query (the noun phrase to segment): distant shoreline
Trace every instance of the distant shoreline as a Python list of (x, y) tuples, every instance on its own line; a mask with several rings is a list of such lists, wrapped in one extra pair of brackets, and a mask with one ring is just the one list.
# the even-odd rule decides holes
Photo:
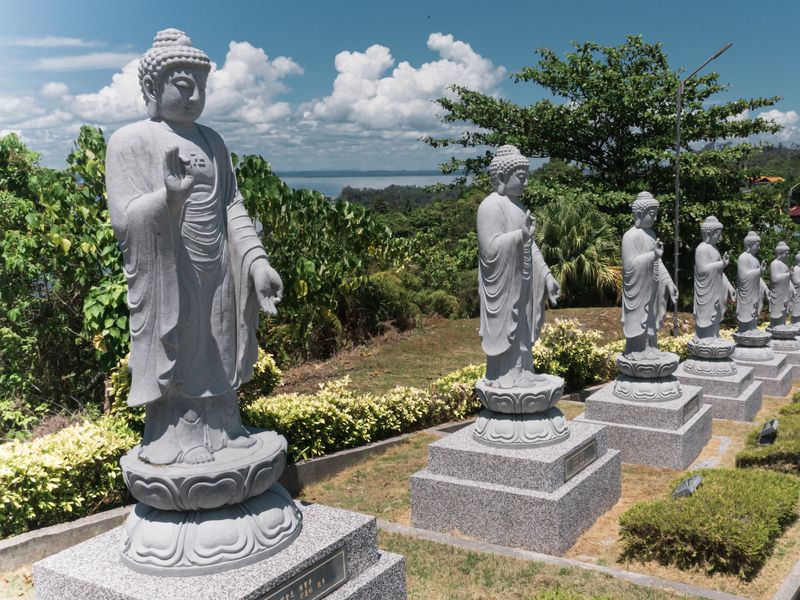
[(282, 178), (287, 177), (319, 178), (354, 177), (389, 177), (434, 176), (442, 176), (443, 174), (437, 170), (333, 170), (316, 170), (294, 171), (280, 171), (276, 170), (275, 174)]

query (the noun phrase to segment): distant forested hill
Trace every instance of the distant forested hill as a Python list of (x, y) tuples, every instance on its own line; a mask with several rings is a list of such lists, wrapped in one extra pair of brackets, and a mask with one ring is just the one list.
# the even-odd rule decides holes
[(766, 146), (756, 152), (747, 160), (747, 166), (752, 173), (764, 176), (779, 176), (789, 180), (800, 180), (800, 148), (793, 145), (789, 146), (777, 145), (779, 146)]
[(462, 190), (455, 186), (446, 186), (442, 185), (429, 187), (391, 185), (384, 189), (363, 188), (359, 189), (348, 186), (343, 189), (340, 196), (341, 199), (367, 207), (378, 213), (384, 213), (399, 210), (408, 210), (418, 207), (427, 206), (437, 201), (446, 200), (454, 200), (458, 198)]

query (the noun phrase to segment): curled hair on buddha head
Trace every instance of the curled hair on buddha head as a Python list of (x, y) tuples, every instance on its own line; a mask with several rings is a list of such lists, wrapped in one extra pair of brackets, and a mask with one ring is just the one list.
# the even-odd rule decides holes
[(140, 60), (138, 70), (139, 82), (148, 110), (153, 117), (156, 108), (149, 97), (147, 87), (148, 82), (152, 85), (155, 93), (159, 94), (163, 81), (163, 77), (166, 72), (177, 67), (185, 67), (199, 69), (208, 73), (211, 68), (211, 62), (207, 54), (199, 49), (193, 47), (191, 39), (181, 30), (170, 28), (158, 32), (154, 39), (153, 45), (143, 56)]
[(776, 255), (782, 252), (787, 252), (787, 256), (790, 250), (789, 246), (783, 241), (781, 241), (776, 245), (775, 250)]
[(709, 239), (712, 234), (717, 231), (721, 231), (723, 227), (722, 223), (714, 216), (708, 216), (700, 226), (702, 239), (705, 240)]
[(745, 249), (751, 248), (753, 244), (757, 242), (760, 243), (761, 239), (759, 235), (754, 231), (749, 231), (744, 240), (744, 245)]
[(504, 195), (505, 189), (505, 183), (513, 172), (521, 168), (528, 169), (530, 164), (528, 158), (521, 154), (520, 150), (512, 145), (503, 145), (498, 149), (489, 165), (488, 169), (492, 182), (492, 186), (499, 194)]
[(660, 205), (659, 201), (648, 191), (642, 191), (637, 196), (632, 205), (632, 211), (634, 215), (641, 214), (642, 212), (654, 207), (658, 208)]

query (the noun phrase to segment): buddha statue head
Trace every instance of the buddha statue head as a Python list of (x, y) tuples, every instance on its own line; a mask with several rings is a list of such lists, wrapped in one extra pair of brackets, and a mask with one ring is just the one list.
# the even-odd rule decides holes
[(761, 239), (759, 235), (753, 231), (749, 231), (744, 240), (744, 247), (745, 251), (753, 255), (757, 254), (760, 248)]
[(650, 192), (642, 191), (637, 196), (632, 206), (635, 227), (648, 229), (652, 228), (657, 219), (659, 206), (659, 202)]
[(529, 160), (514, 145), (502, 145), (497, 151), (488, 168), (493, 188), (498, 194), (515, 199), (521, 196), (528, 178)]
[(708, 216), (700, 227), (701, 231), (701, 235), (703, 242), (714, 245), (718, 243), (721, 237), (723, 229), (722, 223), (714, 216)]
[(205, 104), (205, 90), (207, 77), (211, 67), (210, 59), (203, 51), (193, 47), (191, 40), (184, 32), (171, 28), (158, 32), (151, 47), (140, 60), (138, 71), (140, 85), (150, 117), (183, 123), (191, 123), (201, 115)]
[(783, 240), (776, 245), (775, 250), (775, 259), (786, 263), (788, 258), (790, 248)]

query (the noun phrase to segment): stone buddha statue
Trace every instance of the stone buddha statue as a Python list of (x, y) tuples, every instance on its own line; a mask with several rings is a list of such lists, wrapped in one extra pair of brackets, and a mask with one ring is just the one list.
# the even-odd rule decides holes
[(694, 280), (694, 314), (696, 325), (695, 337), (699, 339), (717, 339), (728, 298), (735, 301), (735, 291), (723, 271), (729, 264), (728, 251), (721, 255), (717, 247), (724, 227), (715, 216), (709, 216), (701, 225), (702, 242), (697, 246), (695, 253)]
[(170, 29), (160, 32), (139, 64), (139, 80), (150, 118), (119, 129), (109, 140), (107, 155), (107, 189), (111, 221), (123, 252), (125, 273), (128, 281), (131, 336), (130, 370), (133, 378), (127, 404), (146, 407), (146, 423), (139, 458), (153, 464), (213, 462), (215, 452), (226, 447), (249, 447), (253, 442), (240, 420), (235, 390), (251, 377), (257, 354), (256, 330), (259, 308), (272, 315), (282, 295), (282, 281), (270, 264), (239, 194), (227, 147), (216, 131), (195, 122), (203, 112), (210, 59), (181, 31)]
[(800, 251), (794, 256), (794, 265), (791, 270), (792, 296), (790, 305), (791, 323), (794, 325), (800, 323)]
[(658, 217), (659, 202), (647, 191), (640, 192), (632, 206), (634, 225), (624, 234), (622, 243), (623, 281), (623, 299), (622, 322), (626, 340), (625, 355), (632, 359), (646, 358), (658, 353), (657, 334), (663, 325), (668, 297), (677, 304), (678, 291), (661, 259), (664, 249), (663, 243), (654, 235), (653, 226)]
[(555, 303), (561, 290), (534, 240), (536, 221), (520, 202), (528, 176), (529, 161), (515, 146), (506, 145), (499, 148), (489, 167), (494, 191), (481, 202), (477, 216), (477, 230), (479, 254), (480, 339), (487, 358), (486, 377), (478, 382), (475, 391), (486, 409), (479, 415), (474, 428), (475, 436), (480, 442), (499, 445), (530, 446), (553, 443), (568, 437), (569, 430), (563, 415), (555, 406), (563, 391), (563, 379), (554, 376), (534, 373), (532, 349), (542, 326), (546, 302)]
[(770, 264), (769, 306), (770, 310), (770, 328), (786, 325), (787, 316), (789, 311), (792, 294), (791, 272), (788, 263), (789, 246), (781, 240), (775, 248), (775, 258)]
[(139, 80), (150, 118), (119, 129), (109, 140), (106, 162), (106, 179), (110, 218), (121, 247), (128, 284), (131, 342), (129, 366), (133, 378), (127, 404), (147, 407), (143, 440), (120, 460), (127, 488), (139, 501), (125, 523), (121, 560), (132, 569), (154, 575), (181, 576), (202, 575), (249, 564), (281, 551), (296, 539), (302, 528), (302, 515), (289, 494), (277, 483), (287, 461), (287, 440), (273, 431), (247, 431), (241, 422), (236, 395), (238, 387), (251, 378), (257, 355), (256, 329), (260, 310), (274, 315), (283, 290), (239, 194), (228, 148), (215, 130), (196, 122), (203, 112), (210, 60), (182, 31), (170, 29), (159, 32), (139, 63)]
[(770, 293), (762, 277), (762, 273), (766, 266), (764, 261), (759, 261), (757, 256), (760, 248), (761, 239), (756, 232), (750, 231), (744, 239), (744, 251), (739, 257), (737, 264), (737, 295), (736, 299), (737, 309), (738, 333), (745, 333), (756, 329), (764, 298)]

